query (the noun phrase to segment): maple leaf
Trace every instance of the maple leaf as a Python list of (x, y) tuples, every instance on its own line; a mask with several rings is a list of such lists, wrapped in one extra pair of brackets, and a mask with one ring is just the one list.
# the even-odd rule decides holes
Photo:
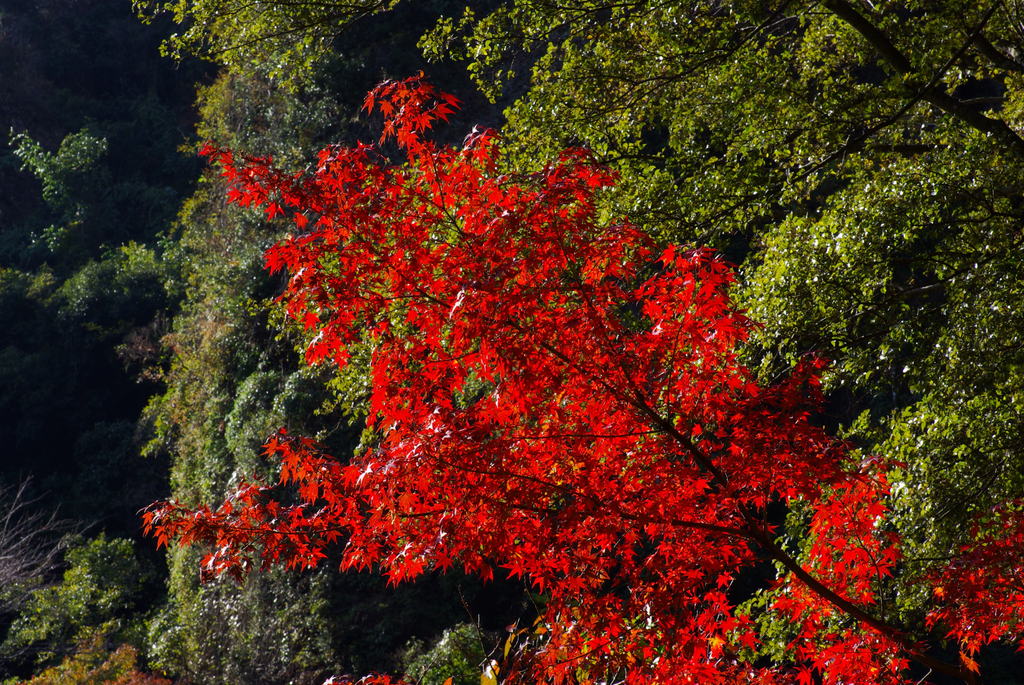
[[(660, 246), (626, 220), (602, 221), (596, 194), (616, 179), (584, 150), (568, 150), (533, 176), (499, 174), (501, 145), (495, 132), (473, 132), (459, 148), (437, 146), (425, 134), (457, 105), (419, 76), (376, 86), (363, 108), (384, 116), (382, 141), (393, 140), (408, 160), (395, 166), (367, 145), (326, 148), (308, 175), (281, 173), (265, 158), (242, 158), (210, 146), (203, 150), (222, 165), (232, 203), (262, 207), (269, 217), (289, 212), (302, 232), (267, 250), (266, 266), (290, 277), (281, 298), (287, 314), (308, 328), (307, 362), (345, 365), (353, 343), (370, 347), (368, 423), (378, 436), (374, 446), (346, 463), (322, 453), (312, 441), (282, 432), (267, 441), (266, 453), (282, 462), (281, 479), (300, 495), (296, 504), (276, 503), (273, 488), (244, 483), (223, 507), (190, 509), (170, 501), (152, 506), (144, 522), (157, 541), (210, 544), (209, 572), (242, 574), (258, 562), (306, 569), (333, 554), (343, 568), (379, 568), (395, 583), (456, 563), (487, 580), (498, 565), (547, 594), (527, 667), (508, 670), (494, 661), (487, 677), (519, 672), (525, 682), (594, 680), (622, 672), (629, 682), (822, 682), (898, 683), (909, 660), (970, 683), (977, 663), (946, 664), (899, 627), (873, 613), (879, 586), (901, 563), (897, 537), (885, 532), (888, 490), (883, 459), (851, 472), (846, 448), (811, 420), (821, 401), (822, 359), (806, 359), (778, 384), (765, 386), (738, 359), (754, 324), (731, 302), (732, 268), (711, 249)], [(930, 624), (950, 623), (965, 652), (1020, 629), (1024, 607), (1017, 559), (1024, 528), (1021, 516), (1008, 516), (1000, 535), (965, 551), (933, 593), (948, 604), (929, 615)], [(790, 665), (743, 660), (759, 641), (750, 618), (738, 614), (729, 593), (734, 581), (768, 561), (783, 569), (770, 609), (791, 621)], [(776, 541), (768, 509), (797, 503), (811, 514), (805, 558), (798, 560)], [(954, 609), (966, 609), (972, 622), (956, 620)]]

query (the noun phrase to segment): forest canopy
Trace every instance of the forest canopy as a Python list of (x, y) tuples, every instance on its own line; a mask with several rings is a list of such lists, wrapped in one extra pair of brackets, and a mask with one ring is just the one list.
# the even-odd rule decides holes
[[(1011, 501), (977, 540), (914, 580), (936, 598), (917, 633), (940, 624), (961, 644), (960, 666), (934, 658), (922, 639), (874, 610), (901, 557), (899, 535), (885, 529), (888, 464), (878, 459), (850, 469), (844, 447), (810, 422), (821, 363), (810, 358), (777, 385), (762, 388), (736, 358), (752, 324), (729, 302), (730, 269), (709, 251), (668, 248), (654, 261), (654, 242), (627, 222), (604, 225), (596, 218), (595, 193), (615, 180), (583, 150), (568, 150), (533, 176), (500, 174), (500, 144), (491, 130), (472, 133), (461, 148), (434, 146), (424, 135), (452, 112), (456, 100), (415, 77), (379, 85), (364, 106), (384, 113), (382, 143), (392, 138), (408, 159), (403, 167), (386, 167), (372, 146), (324, 148), (309, 177), (275, 170), (266, 158), (237, 159), (231, 151), (204, 149), (223, 166), (231, 203), (262, 208), (269, 219), (290, 214), (298, 231), (265, 253), (269, 270), (286, 270), (285, 310), (311, 334), (305, 357), (311, 365), (328, 359), (344, 374), (354, 348), (369, 347), (369, 407), (364, 446), (345, 467), (307, 440), (282, 433), (266, 445), (281, 461), (281, 485), (296, 485), (299, 504), (291, 504), (260, 483), (244, 483), (216, 510), (163, 502), (146, 512), (147, 525), (161, 543), (206, 544), (205, 572), (241, 575), (260, 566), (315, 567), (337, 547), (342, 568), (380, 568), (396, 583), (455, 563), (490, 580), (499, 567), (543, 591), (545, 640), (490, 666), (508, 681), (663, 682), (680, 673), (695, 681), (904, 682), (910, 662), (973, 683), (978, 667), (973, 657), (983, 643), (1018, 639), (1017, 550), (1024, 521)], [(775, 562), (780, 576), (756, 592), (770, 599), (762, 616), (738, 608), (728, 592), (761, 561)], [(803, 511), (809, 522), (802, 561), (777, 542), (767, 509), (776, 504)], [(755, 622), (790, 624), (785, 663), (764, 666)]]
[[(254, 569), (242, 581), (199, 579), (204, 547), (170, 548), (164, 561), (140, 535), (136, 509), (161, 498), (212, 515), (243, 484), (297, 478), (281, 450), (346, 469), (364, 463), (412, 418), (381, 421), (389, 407), (469, 412), (504, 383), (533, 380), (559, 418), (592, 395), (587, 421), (617, 422), (623, 412), (596, 408), (601, 389), (573, 383), (543, 363), (543, 317), (576, 311), (567, 283), (620, 290), (601, 328), (646, 368), (645, 393), (694, 367), (640, 354), (656, 321), (642, 303), (670, 296), (652, 285), (692, 255), (694, 284), (709, 278), (739, 328), (719, 333), (720, 361), (744, 381), (723, 395), (737, 402), (748, 385), (780, 401), (747, 424), (785, 417), (831, 446), (792, 494), (766, 487), (760, 499), (722, 504), (699, 520), (729, 528), (738, 558), (761, 559), (717, 588), (679, 594), (707, 602), (707, 630), (728, 613), (738, 622), (704, 640), (716, 664), (747, 664), (782, 677), (823, 678), (858, 651), (843, 641), (858, 633), (889, 645), (862, 652), (890, 670), (854, 677), (858, 682), (1019, 682), (1019, 504), (1024, 496), (1021, 291), (1023, 5), (1017, 2), (823, 0), (551, 3), (529, 0), (284, 3), (231, 0), (24, 3), (0, 0), (0, 60), (19, 66), (0, 85), (0, 109), (10, 145), (0, 152), (0, 404), (10, 447), (0, 485), (14, 486), (31, 473), (44, 521), (56, 507), (81, 535), (52, 545), (63, 564), (22, 578), (25, 600), (9, 604), (0, 654), (5, 678), (139, 672), (187, 683), (321, 682), (330, 676), (388, 673), (422, 683), (522, 677), (556, 649), (572, 621), (598, 621), (607, 606), (640, 633), (693, 614), (664, 597), (645, 628), (645, 573), (629, 574), (638, 559), (681, 560), (682, 548), (635, 524), (611, 536), (579, 534), (608, 551), (589, 614), (559, 592), (539, 567), (501, 568), (500, 558), (423, 557), (414, 582), (391, 588), (374, 573), (338, 574), (340, 547), (323, 547), (333, 563), (297, 573)], [(452, 224), (425, 211), (414, 228), (375, 236), (382, 249), (421, 236), (393, 257), (419, 258), (409, 282), (421, 288), (477, 286), (499, 275), (500, 253), (478, 246), (461, 266), (424, 255), (422, 245), (459, 247), (465, 218), (504, 206), (511, 216), (534, 216), (501, 193), (536, 194), (554, 168), (601, 178), (559, 209), (586, 224), (541, 223), (588, 246), (552, 272), (536, 261), (546, 241), (525, 218), (504, 242), (509, 273), (533, 263), (523, 282), (495, 290), (495, 316), (520, 318), (521, 335), (490, 343), (495, 354), (518, 354), (515, 366), (479, 369), (416, 396), (419, 352), (449, 349), (461, 308), (426, 341), (408, 337), (422, 322), (387, 298), (359, 311), (353, 335), (312, 337), (344, 310), (337, 298), (372, 272), (331, 269), (347, 240), (319, 243), (304, 273), (326, 289), (263, 270), (266, 253), (294, 279), (303, 236), (325, 235), (324, 169), (353, 168), (316, 150), (357, 150), (403, 109), (359, 117), (367, 90), (420, 72), (462, 102), (428, 144), (452, 166), (461, 150), (478, 150), (476, 174), (499, 190)], [(558, 475), (532, 520), (538, 532), (599, 499), (630, 491), (623, 478), (573, 491), (638, 449), (619, 446), (618, 454)], [(385, 141), (351, 191), (410, 189), (426, 144), (416, 123), (402, 139)], [(663, 501), (696, 506), (722, 493), (689, 454), (632, 476), (637, 498), (690, 475)], [(793, 572), (833, 581), (871, 575), (837, 594), (888, 628), (805, 613)], [(111, 588), (106, 610), (56, 611), (61, 592), (108, 593), (81, 580), (100, 563), (139, 571), (146, 581)], [(555, 324), (563, 356), (601, 365), (605, 381), (631, 366), (588, 347), (576, 319)], [(724, 440), (694, 406), (662, 416), (651, 445), (673, 430), (698, 443)], [(602, 677), (611, 682), (670, 663), (653, 648), (607, 656)], [(496, 485), (431, 464), (431, 491), (497, 498)], [(247, 499), (308, 512), (315, 498), (292, 483)], [(233, 160), (234, 178), (201, 166), (195, 154), (206, 140)], [(388, 340), (408, 345), (408, 368), (374, 372)], [(468, 442), (501, 473), (511, 467), (492, 448), (493, 430)], [(747, 460), (780, 468), (803, 452), (771, 448)], [(860, 534), (827, 525), (845, 496), (861, 498), (846, 519)], [(381, 517), (424, 504), (396, 498), (359, 509)], [(734, 533), (750, 522), (720, 519), (726, 510), (761, 520), (762, 541)], [(868, 567), (841, 552), (854, 540), (885, 562)], [(574, 549), (567, 540), (535, 552), (538, 560)], [(266, 540), (238, 558), (255, 562), (274, 545)], [(533, 454), (522, 458), (537, 468), (566, 469)], [(461, 141), (475, 124), (501, 132)], [(693, 303), (665, 303), (666, 322)], [(565, 677), (586, 681), (599, 672), (582, 666)], [(469, 202), (465, 183), (443, 202)], [(376, 482), (380, 496), (411, 482)], [(446, 449), (440, 438), (421, 443), (426, 453)], [(320, 354), (346, 364), (305, 364)], [(812, 374), (804, 359), (829, 359)], [(828, 644), (848, 645), (830, 661)]]

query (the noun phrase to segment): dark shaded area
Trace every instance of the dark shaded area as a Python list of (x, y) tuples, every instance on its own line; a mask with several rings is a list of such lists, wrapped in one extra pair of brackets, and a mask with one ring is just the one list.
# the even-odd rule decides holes
[[(198, 64), (176, 65), (158, 56), (158, 45), (166, 26), (140, 26), (129, 3), (98, 0), (52, 0), (41, 2), (4, 1), (0, 3), (0, 130), (29, 136), (49, 158), (47, 169), (25, 169), (13, 146), (0, 146), (0, 429), (8, 439), (0, 477), (9, 482), (32, 474), (51, 505), (59, 502), (62, 514), (122, 535), (139, 531), (134, 512), (159, 492), (165, 466), (139, 461), (136, 419), (157, 385), (126, 366), (120, 346), (140, 345), (159, 330), (152, 322), (173, 310), (177, 296), (172, 267), (162, 262), (158, 242), (200, 169), (196, 160), (179, 151), (192, 126), (194, 83), (210, 70)], [(57, 153), (64, 141), (80, 131), (106, 143), (102, 153), (87, 160)], [(129, 254), (119, 248), (135, 243)]]
[[(137, 425), (140, 410), (160, 387), (158, 370), (164, 363), (157, 343), (181, 296), (174, 264), (166, 259), (162, 238), (198, 175), (199, 162), (179, 149), (191, 136), (195, 83), (208, 77), (211, 68), (197, 63), (174, 64), (158, 55), (158, 45), (168, 25), (141, 26), (128, 1), (88, 0), (0, 1), (0, 342), (0, 434), (5, 435), (0, 481), (11, 484), (31, 477), (35, 507), (57, 513), (88, 536), (141, 537), (137, 511), (165, 491), (167, 462), (139, 456), (144, 436)], [(164, 564), (149, 542), (136, 545), (140, 565), (132, 575), (144, 580), (117, 613), (118, 621), (141, 617), (164, 598)], [(31, 675), (40, 648), (62, 654), (82, 639), (56, 632), (58, 644), (6, 645), (0, 657), (0, 675)], [(61, 618), (65, 630), (98, 617)], [(5, 615), (0, 623), (9, 640), (11, 615)]]

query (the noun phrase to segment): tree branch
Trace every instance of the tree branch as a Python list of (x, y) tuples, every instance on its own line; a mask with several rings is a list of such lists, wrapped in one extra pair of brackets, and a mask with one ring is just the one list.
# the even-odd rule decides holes
[(1007, 71), (1018, 72), (1024, 72), (1024, 64), (1004, 53), (991, 43), (983, 33), (979, 33), (974, 39), (974, 44), (977, 46), (980, 53), (987, 58), (996, 66)]
[[(1003, 121), (990, 118), (949, 94), (938, 85), (946, 69), (942, 69), (914, 95), (979, 131), (992, 135), (1019, 153), (1024, 155), (1024, 140)], [(912, 77), (915, 73), (912, 63), (880, 29), (869, 21), (845, 0), (823, 0), (823, 5), (859, 33), (898, 74)], [(966, 44), (947, 64), (959, 58), (968, 46), (975, 43), (981, 32), (1000, 4), (996, 2), (986, 13), (970, 35)]]
[(64, 535), (73, 531), (71, 523), (58, 518), (56, 513), (47, 513), (36, 508), (37, 500), (28, 496), (30, 481), (26, 480), (15, 486), (0, 486), (0, 586), (5, 590), (0, 596), (0, 610), (7, 611), (17, 609), (28, 597), (28, 593), (20, 590), (27, 583), (41, 582), (58, 567), (64, 547), (62, 540)]

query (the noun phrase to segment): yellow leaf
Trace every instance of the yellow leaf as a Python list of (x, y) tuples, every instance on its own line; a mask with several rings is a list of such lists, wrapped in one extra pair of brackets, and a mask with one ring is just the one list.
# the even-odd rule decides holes
[(965, 653), (962, 650), (959, 655), (961, 660), (966, 668), (976, 674), (979, 673), (979, 667), (978, 663)]
[(497, 676), (499, 669), (498, 663), (494, 660), (490, 660), (482, 673), (480, 681), (481, 685), (498, 685), (498, 680)]

